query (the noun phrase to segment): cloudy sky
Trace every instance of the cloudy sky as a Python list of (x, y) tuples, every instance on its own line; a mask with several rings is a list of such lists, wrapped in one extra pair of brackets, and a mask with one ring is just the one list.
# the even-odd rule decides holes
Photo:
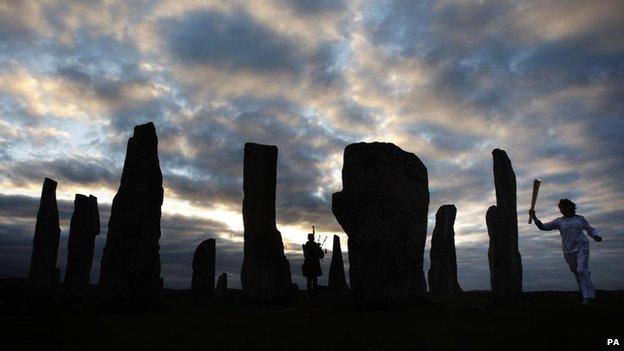
[[(248, 141), (278, 145), (277, 218), (295, 280), (302, 287), (300, 246), (313, 223), (322, 234), (339, 234), (346, 249), (346, 236), (331, 213), (331, 194), (341, 189), (342, 150), (352, 141), (387, 141), (419, 156), (428, 168), (431, 194), (427, 250), (437, 208), (446, 202), (457, 205), (456, 238), (459, 280), (464, 289), (489, 289), (485, 211), (495, 202), (491, 152), (496, 147), (507, 150), (517, 174), (520, 242), (526, 290), (575, 289), (575, 282), (562, 257), (558, 232), (541, 232), (526, 223), (533, 177), (543, 179), (537, 214), (544, 219), (557, 218), (556, 201), (567, 196), (579, 204), (579, 210), (605, 238), (602, 243), (592, 243), (590, 265), (594, 282), (601, 289), (624, 289), (624, 138), (624, 1), (361, 1), (315, 0), (233, 1), (52, 1), (0, 0), (0, 277), (27, 276), (39, 194), (45, 176), (57, 180), (62, 233), (59, 263), (64, 273), (69, 221), (75, 193), (92, 194), (99, 198), (103, 234), (98, 236), (91, 280), (97, 281), (111, 202), (119, 184), (126, 144), (134, 125), (151, 121), (156, 124), (165, 191), (162, 222), (161, 258), (166, 287), (190, 287), (192, 254), (197, 244), (208, 237), (217, 237), (217, 272), (229, 272), (231, 285), (237, 287), (242, 259), (242, 175), (243, 143)], [(327, 273), (329, 258), (322, 263)]]

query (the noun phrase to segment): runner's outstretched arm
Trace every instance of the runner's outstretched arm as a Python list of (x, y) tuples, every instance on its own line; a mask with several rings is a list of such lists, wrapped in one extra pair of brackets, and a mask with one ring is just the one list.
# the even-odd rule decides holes
[(550, 222), (545, 225), (537, 218), (534, 210), (529, 210), (529, 214), (532, 218), (537, 228), (543, 231), (547, 231), (552, 230), (557, 228), (557, 226), (555, 222)]

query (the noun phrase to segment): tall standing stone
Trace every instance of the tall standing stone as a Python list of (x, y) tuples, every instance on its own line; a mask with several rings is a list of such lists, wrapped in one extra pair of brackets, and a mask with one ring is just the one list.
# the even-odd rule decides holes
[(333, 240), (332, 259), (331, 261), (328, 279), (328, 288), (335, 290), (344, 290), (348, 289), (344, 270), (344, 266), (341, 247), (339, 235), (334, 235)]
[(291, 290), (291, 273), (289, 263), (285, 256), (281, 234), (276, 227), (275, 201), (276, 197), (276, 183), (277, 147), (252, 143), (246, 143), (244, 149), (244, 178), (243, 187), (244, 191), (243, 210), (244, 232), (244, 258), (241, 272), (242, 294), (244, 299), (254, 301), (283, 299), (289, 295)]
[(520, 299), (522, 292), (522, 269), (521, 256), (518, 249), (518, 233), (516, 191), (516, 178), (510, 161), (505, 151), (497, 149), (493, 151), (493, 168), (496, 193), (496, 206), (491, 206), (486, 213), (486, 223), (488, 228), (489, 244), (488, 257), (489, 261), (491, 289), (495, 299), (507, 301)]
[(29, 298), (34, 299), (47, 299), (51, 298), (57, 285), (56, 276), (58, 250), (60, 237), (59, 214), (57, 205), (56, 194), (57, 182), (49, 178), (45, 178), (42, 190), (35, 229), (29, 276)]
[(100, 232), (100, 223), (97, 198), (91, 195), (88, 197), (81, 194), (76, 194), (74, 202), (74, 211), (71, 218), (68, 245), (68, 256), (64, 284), (65, 298), (70, 301), (83, 301), (87, 299), (87, 294), (90, 272), (92, 265), (95, 238)]
[(154, 126), (152, 122), (134, 127), (134, 135), (128, 140), (126, 157), (118, 191), (113, 200), (106, 242), (101, 262), (100, 289), (104, 299), (111, 302), (144, 302), (148, 303), (156, 298), (161, 289), (159, 248), (161, 208), (163, 200), (162, 174), (160, 169), (158, 155), (158, 141)]
[(214, 294), (215, 268), (216, 253), (215, 244), (215, 239), (211, 238), (201, 242), (196, 249), (193, 258), (192, 266), (193, 270), (192, 281), (192, 292), (195, 300), (199, 300), (204, 299)]
[(429, 286), (430, 292), (436, 295), (455, 295), (462, 292), (457, 280), (457, 272), (456, 253), (454, 239), (454, 224), (456, 216), (456, 207), (453, 205), (443, 205), (438, 210), (436, 214), (436, 221), (432, 236), (432, 241), (430, 253), (430, 258), (431, 266), (428, 274)]
[(332, 210), (336, 218), (348, 236), (349, 271), (351, 290), (355, 295), (368, 300), (374, 300), (418, 297), (425, 293), (425, 283), (423, 265), (424, 246), (426, 238), (429, 197), (427, 169), (417, 156), (403, 150), (391, 143), (375, 143), (350, 144), (345, 149), (343, 171), (342, 169), (343, 190), (333, 194)]

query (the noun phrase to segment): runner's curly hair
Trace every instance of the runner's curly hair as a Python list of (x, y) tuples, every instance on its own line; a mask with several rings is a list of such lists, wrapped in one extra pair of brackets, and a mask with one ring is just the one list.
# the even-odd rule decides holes
[(572, 211), (573, 214), (575, 214), (576, 210), (576, 204), (570, 200), (568, 199), (560, 199), (558, 205), (561, 206), (568, 208)]

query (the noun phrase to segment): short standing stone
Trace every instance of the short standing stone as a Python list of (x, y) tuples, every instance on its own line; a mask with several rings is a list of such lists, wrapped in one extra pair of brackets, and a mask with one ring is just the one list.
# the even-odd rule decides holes
[(454, 224), (456, 216), (456, 207), (453, 205), (444, 205), (437, 209), (435, 227), (433, 231), (430, 255), (431, 268), (428, 273), (430, 292), (435, 295), (454, 295), (462, 292), (457, 280), (457, 272), (456, 253), (454, 239)]
[(39, 299), (46, 300), (52, 298), (57, 285), (56, 275), (57, 267), (57, 259), (60, 236), (59, 215), (56, 197), (56, 192), (57, 182), (49, 178), (45, 178), (43, 185), (35, 229), (29, 276), (29, 288), (28, 293), (30, 299), (39, 300)]
[(506, 301), (521, 299), (522, 289), (522, 267), (521, 256), (518, 249), (518, 235), (516, 189), (516, 178), (510, 161), (505, 151), (496, 148), (493, 152), (493, 166), (497, 205), (489, 208), (486, 214), (486, 222), (490, 239), (489, 244), (488, 257), (489, 261), (491, 289), (495, 299)]
[(276, 193), (276, 185), (277, 147), (246, 142), (244, 150), (244, 174), (243, 187), (244, 191), (243, 210), (244, 234), (244, 258), (241, 273), (242, 293), (243, 299), (254, 301), (279, 300), (288, 297), (291, 293), (291, 273), (289, 263), (285, 256), (281, 234), (276, 227), (275, 203)]
[(226, 295), (227, 287), (227, 274), (224, 272), (218, 277), (217, 284), (216, 292), (217, 296), (224, 296)]
[(160, 169), (158, 155), (158, 141), (154, 126), (152, 122), (134, 127), (134, 134), (128, 141), (126, 157), (119, 189), (113, 200), (106, 242), (101, 262), (100, 290), (105, 301), (112, 302), (128, 302), (135, 306), (154, 301), (161, 291), (160, 263), (159, 248), (161, 208), (163, 200), (162, 174)]
[(88, 197), (81, 194), (76, 194), (74, 204), (74, 211), (71, 219), (68, 243), (68, 257), (64, 283), (65, 297), (66, 300), (79, 302), (87, 299), (87, 292), (89, 281), (90, 272), (92, 265), (95, 237), (100, 233), (100, 223), (97, 198), (91, 195)]
[(332, 258), (331, 261), (328, 279), (328, 288), (335, 290), (347, 290), (348, 288), (345, 275), (340, 239), (338, 235), (334, 235), (333, 240)]
[(423, 264), (424, 247), (426, 238), (429, 197), (427, 169), (417, 156), (389, 143), (358, 143), (349, 145), (345, 149), (342, 175), (343, 183), (343, 191), (333, 194), (332, 210), (336, 218), (348, 236), (349, 271), (351, 290), (355, 296), (368, 300), (397, 299), (420, 297), (425, 291)]
[(195, 300), (200, 300), (210, 297), (214, 292), (215, 270), (215, 239), (211, 238), (203, 241), (198, 246), (193, 257), (193, 261), (192, 292)]

